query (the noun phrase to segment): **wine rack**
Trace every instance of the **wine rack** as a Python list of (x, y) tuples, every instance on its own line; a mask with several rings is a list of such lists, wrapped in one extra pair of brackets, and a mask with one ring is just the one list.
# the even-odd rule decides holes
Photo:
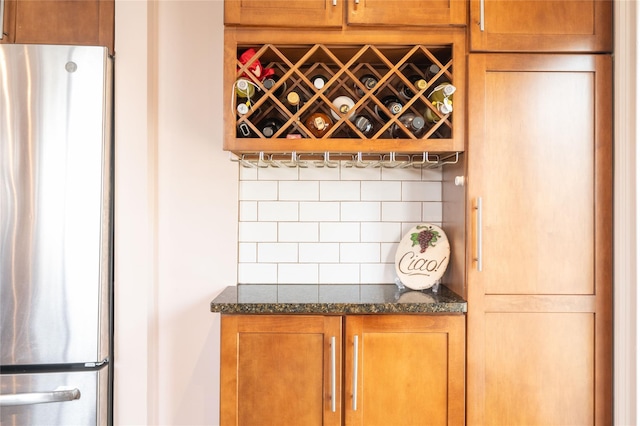
[[(227, 47), (227, 52), (235, 55), (232, 77), (225, 79), (228, 92), (225, 116), (232, 119), (234, 129), (225, 132), (225, 149), (238, 154), (250, 152), (419, 153), (430, 152), (458, 152), (464, 150), (464, 56), (452, 40), (447, 41), (440, 37), (436, 43), (407, 44), (403, 43), (306, 43), (294, 44), (281, 42), (265, 43), (237, 43)], [(453, 111), (442, 113), (429, 98), (432, 92), (445, 83), (456, 87), (455, 93), (449, 97), (453, 104)], [(312, 117), (319, 112), (330, 123), (321, 134), (314, 130)], [(391, 97), (401, 102), (401, 110), (398, 114), (391, 113), (384, 101)], [(417, 117), (425, 124), (416, 131), (407, 126), (407, 117)], [(302, 101), (297, 105), (288, 104), (286, 97), (294, 91)], [(373, 87), (366, 87), (362, 78), (365, 74), (373, 78)], [(345, 109), (336, 99), (350, 100)], [(315, 85), (317, 77), (323, 81), (325, 85)], [(267, 120), (276, 121), (268, 127)]]

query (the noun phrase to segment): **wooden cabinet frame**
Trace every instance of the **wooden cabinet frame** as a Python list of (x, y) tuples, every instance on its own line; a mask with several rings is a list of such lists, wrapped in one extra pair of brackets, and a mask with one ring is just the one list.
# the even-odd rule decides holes
[[(400, 32), (390, 31), (383, 32), (370, 30), (306, 32), (282, 29), (277, 32), (257, 29), (225, 28), (224, 100), (224, 149), (235, 153), (252, 152), (296, 152), (385, 153), (457, 152), (464, 150), (464, 138), (466, 93), (464, 29), (449, 28), (437, 30), (404, 30)], [(450, 131), (442, 139), (430, 136), (395, 139), (387, 137), (385, 132), (393, 122), (388, 123), (383, 129), (383, 137), (370, 139), (361, 136), (351, 137), (324, 137), (320, 139), (305, 137), (298, 139), (255, 137), (241, 138), (236, 136), (236, 125), (242, 118), (236, 117), (234, 85), (238, 76), (238, 52), (244, 47), (254, 47), (258, 50), (269, 44), (276, 46), (294, 46), (303, 49), (311, 49), (318, 45), (345, 48), (352, 46), (355, 51), (368, 46), (382, 50), (398, 46), (408, 49), (412, 48), (426, 55), (430, 46), (444, 46), (451, 51), (450, 67), (441, 75), (450, 77), (457, 89), (454, 95), (454, 111), (441, 119), (443, 128), (449, 127)], [(298, 76), (302, 73), (295, 70), (302, 64), (314, 63), (313, 55), (309, 53), (308, 57), (301, 56), (299, 62), (290, 61), (290, 74)], [(428, 93), (424, 90), (416, 95), (412, 101), (416, 105), (429, 103), (426, 97)], [(398, 65), (390, 62), (383, 65), (397, 78)], [(289, 126), (303, 115), (302, 111), (295, 115), (287, 116)], [(341, 72), (347, 76), (349, 66), (356, 62), (345, 61)], [(366, 108), (365, 99), (356, 103), (356, 111)], [(322, 93), (314, 95), (313, 99), (329, 101)], [(345, 127), (351, 125), (343, 119), (339, 122)], [(381, 80), (379, 84), (390, 84)], [(262, 89), (256, 80), (255, 85)], [(380, 103), (368, 98), (370, 102)], [(392, 121), (398, 123), (396, 116)]]

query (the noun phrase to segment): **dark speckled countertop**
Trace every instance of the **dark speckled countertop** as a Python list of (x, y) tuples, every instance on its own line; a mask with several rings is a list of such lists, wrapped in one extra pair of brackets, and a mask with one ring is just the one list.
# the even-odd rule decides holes
[(421, 291), (407, 290), (400, 291), (395, 285), (275, 285), (242, 284), (237, 286), (229, 286), (210, 303), (210, 311), (226, 314), (332, 314), (431, 313), (444, 314), (448, 313), (461, 314), (467, 312), (467, 304), (465, 300), (445, 286), (440, 286), (436, 293), (430, 289)]

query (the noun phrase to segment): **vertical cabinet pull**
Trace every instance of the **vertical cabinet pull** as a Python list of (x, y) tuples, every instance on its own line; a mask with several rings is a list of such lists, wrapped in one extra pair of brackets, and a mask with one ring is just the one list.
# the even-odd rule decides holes
[(337, 6), (337, 0), (333, 0), (332, 3), (333, 6)]
[(360, 0), (355, 0), (355, 3), (356, 5), (360, 3)]
[(480, 30), (482, 33), (485, 29), (485, 5), (484, 0), (480, 0)]
[(353, 411), (357, 411), (357, 401), (358, 379), (358, 350), (359, 346), (358, 341), (358, 335), (354, 335), (353, 348), (353, 384), (352, 382), (353, 392), (352, 407)]
[(476, 201), (476, 207), (475, 205), (476, 213), (476, 259), (475, 257), (477, 271), (482, 271), (482, 198), (478, 197)]
[(331, 341), (331, 385), (330, 383), (331, 389), (331, 408), (332, 412), (336, 412), (336, 349), (335, 344), (336, 340), (335, 336), (332, 336)]
[(0, 40), (2, 40), (4, 36), (4, 14), (5, 4), (5, 0), (0, 0)]

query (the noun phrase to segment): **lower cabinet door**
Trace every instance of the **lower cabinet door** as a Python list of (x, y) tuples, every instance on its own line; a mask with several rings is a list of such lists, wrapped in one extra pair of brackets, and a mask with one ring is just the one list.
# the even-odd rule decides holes
[(341, 338), (342, 316), (260, 315), (223, 315), (221, 322), (221, 425), (263, 426), (274, 425), (324, 425), (341, 425), (341, 392), (342, 350)]
[(343, 425), (389, 426), (464, 425), (465, 418), (464, 395), (465, 317), (461, 315), (392, 315), (325, 316), (321, 315), (223, 315), (221, 345), (221, 425), (264, 426), (302, 426)]
[(465, 316), (411, 315), (374, 315), (368, 316), (347, 316), (345, 334), (345, 425), (464, 425), (465, 419), (464, 394)]

